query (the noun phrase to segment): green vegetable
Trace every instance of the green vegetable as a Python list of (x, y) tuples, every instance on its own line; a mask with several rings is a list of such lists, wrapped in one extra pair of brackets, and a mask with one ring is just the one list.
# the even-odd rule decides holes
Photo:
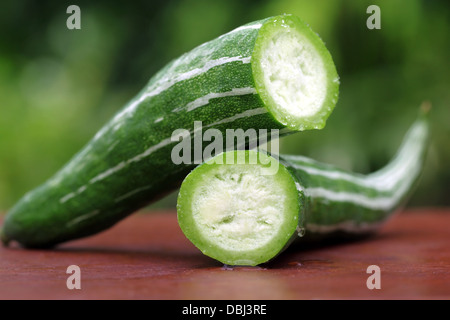
[[(422, 111), (417, 121), (412, 125), (397, 154), (385, 167), (374, 173), (367, 175), (346, 172), (332, 166), (300, 156), (280, 156), (279, 162), (274, 158), (258, 151), (230, 151), (217, 156), (193, 170), (182, 183), (177, 204), (179, 225), (188, 239), (206, 255), (228, 265), (256, 265), (269, 261), (295, 240), (314, 240), (335, 235), (366, 235), (373, 232), (406, 202), (421, 172), (426, 151), (429, 128), (426, 111)], [(246, 160), (239, 162), (238, 157)]]
[[(186, 129), (190, 133), (194, 133), (194, 121), (202, 121), (203, 129), (216, 128), (223, 132), (227, 129), (280, 129), (280, 135), (302, 130), (322, 128), (337, 101), (339, 81), (331, 56), (320, 39), (309, 27), (294, 16), (282, 15), (250, 23), (201, 45), (168, 64), (152, 78), (145, 88), (97, 133), (95, 137), (58, 172), (45, 183), (24, 196), (7, 214), (2, 231), (2, 238), (4, 243), (14, 240), (27, 247), (47, 247), (65, 241), (91, 235), (108, 228), (126, 216), (177, 187), (193, 167), (192, 163), (175, 164), (171, 158), (171, 151), (180, 139), (172, 139), (173, 132), (178, 129)], [(195, 162), (200, 164), (202, 159), (195, 158)]]

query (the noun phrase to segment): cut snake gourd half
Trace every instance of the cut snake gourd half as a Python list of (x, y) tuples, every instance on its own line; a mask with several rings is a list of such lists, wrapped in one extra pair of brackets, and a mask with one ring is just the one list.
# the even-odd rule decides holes
[(194, 121), (202, 122), (202, 130), (213, 128), (223, 132), (227, 129), (279, 129), (279, 136), (299, 131), (322, 128), (337, 102), (339, 79), (330, 54), (317, 34), (298, 18), (291, 15), (281, 15), (246, 24), (203, 44), (175, 59), (155, 74), (141, 92), (118, 112), (62, 169), (40, 186), (26, 194), (8, 213), (5, 219), (1, 235), (4, 243), (14, 240), (26, 247), (48, 247), (66, 241), (91, 235), (108, 228), (135, 211), (179, 187), (183, 179), (203, 158), (175, 165), (170, 153), (181, 137), (173, 137), (174, 130), (185, 129), (188, 134), (194, 133)]
[(227, 265), (256, 265), (270, 261), (279, 254), (295, 240), (312, 242), (338, 236), (357, 237), (373, 234), (389, 218), (404, 205), (413, 191), (421, 174), (428, 144), (429, 126), (425, 109), (408, 132), (396, 156), (383, 168), (373, 173), (365, 175), (344, 171), (328, 164), (321, 163), (303, 156), (281, 155), (278, 160), (262, 152), (251, 150), (230, 151), (217, 156), (193, 170), (182, 183), (177, 202), (177, 211), (180, 228), (189, 240), (205, 254)]

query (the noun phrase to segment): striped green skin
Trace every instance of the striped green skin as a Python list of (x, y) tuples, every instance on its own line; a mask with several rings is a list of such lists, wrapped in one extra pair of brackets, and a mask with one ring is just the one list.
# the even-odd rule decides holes
[(305, 157), (284, 155), (280, 157), (280, 162), (287, 166), (298, 179), (297, 187), (306, 197), (305, 205), (306, 236), (314, 238), (337, 234), (356, 235), (366, 235), (373, 232), (404, 205), (413, 191), (421, 174), (428, 144), (429, 134), (428, 111), (421, 110), (421, 114), (406, 135), (401, 146), (393, 159), (383, 168), (373, 173), (365, 175), (343, 171), (333, 166), (315, 161)]
[[(222, 238), (230, 239), (230, 243), (240, 234), (238, 229), (230, 229), (228, 218), (247, 214), (248, 209), (234, 208), (233, 203), (241, 201), (243, 192), (257, 208), (252, 208), (255, 216), (254, 220), (259, 221), (259, 213), (266, 210), (267, 200), (262, 198), (257, 201), (252, 201), (253, 197), (260, 197), (258, 182), (254, 187), (247, 185), (233, 198), (226, 201), (217, 200), (217, 193), (209, 191), (217, 184), (211, 182), (220, 175), (219, 179), (229, 176), (234, 190), (236, 177), (252, 175), (260, 179), (259, 172), (251, 169), (241, 169), (235, 164), (218, 164), (204, 163), (191, 172), (183, 183), (179, 195), (177, 207), (180, 227), (187, 237), (205, 254), (225, 264), (234, 265), (257, 265), (271, 260), (295, 241), (299, 244), (306, 241), (315, 241), (338, 236), (353, 237), (367, 236), (373, 233), (389, 218), (403, 206), (413, 191), (422, 170), (428, 144), (429, 126), (425, 110), (421, 112), (419, 118), (411, 127), (396, 155), (385, 167), (376, 172), (366, 175), (343, 171), (333, 166), (301, 156), (283, 155), (279, 157), (280, 171), (288, 170), (289, 174), (277, 173), (271, 181), (267, 178), (262, 178), (273, 191), (264, 190), (266, 195), (273, 196), (281, 186), (295, 185), (297, 193), (284, 186), (283, 202), (297, 202), (300, 206), (282, 207), (283, 225), (288, 224), (290, 228), (273, 226), (277, 230), (274, 237), (273, 230), (268, 232), (266, 237), (258, 235), (261, 239), (261, 246), (246, 250), (242, 247), (230, 247)], [(195, 200), (211, 203), (210, 208), (202, 206)], [(222, 203), (225, 208), (218, 210), (216, 202)], [(204, 220), (205, 215), (220, 218)], [(226, 229), (224, 237), (221, 231), (224, 225)], [(235, 158), (240, 151), (233, 151)], [(222, 190), (224, 194), (233, 190)], [(284, 178), (283, 184), (277, 181)], [(255, 228), (261, 227), (255, 222)], [(291, 233), (285, 237), (288, 229)], [(202, 197), (209, 197), (205, 201)]]
[[(48, 247), (66, 241), (94, 234), (108, 228), (138, 209), (176, 189), (194, 165), (175, 165), (171, 159), (171, 149), (179, 142), (170, 140), (173, 131), (181, 128), (193, 131), (195, 121), (202, 121), (203, 129), (216, 128), (223, 132), (227, 129), (280, 129), (280, 135), (303, 130), (323, 127), (336, 102), (338, 91), (337, 74), (328, 51), (318, 37), (296, 17), (285, 15), (254, 22), (238, 28), (198, 47), (171, 62), (154, 76), (140, 93), (97, 133), (93, 139), (58, 172), (42, 185), (25, 195), (7, 214), (2, 231), (2, 239), (4, 243), (14, 240), (27, 247)], [(292, 25), (313, 42), (329, 73), (327, 95), (320, 114), (302, 122), (278, 120), (272, 111), (274, 107), (267, 98), (263, 85), (258, 78), (258, 61), (253, 55), (261, 54), (258, 50), (273, 30), (285, 30), (287, 25)]]

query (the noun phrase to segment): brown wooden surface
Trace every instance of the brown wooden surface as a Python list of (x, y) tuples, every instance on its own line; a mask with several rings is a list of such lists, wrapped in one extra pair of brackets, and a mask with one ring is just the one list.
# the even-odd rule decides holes
[[(274, 262), (262, 267), (246, 267), (227, 269), (217, 262), (203, 255), (184, 237), (177, 224), (175, 212), (159, 212), (132, 215), (109, 230), (92, 237), (71, 242), (52, 250), (25, 250), (14, 246), (10, 248), (0, 248), (0, 299), (450, 299), (450, 209), (419, 209), (401, 213), (386, 224), (375, 237), (365, 240), (315, 248), (290, 250), (279, 256)], [(66, 286), (66, 270), (69, 265), (78, 265), (81, 269), (81, 290), (69, 290)], [(369, 265), (378, 265), (381, 269), (381, 290), (369, 290), (366, 286), (367, 275), (366, 270)]]

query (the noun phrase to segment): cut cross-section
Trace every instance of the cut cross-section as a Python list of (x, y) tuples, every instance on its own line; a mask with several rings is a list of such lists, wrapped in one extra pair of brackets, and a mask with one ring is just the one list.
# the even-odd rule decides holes
[[(229, 265), (255, 265), (266, 262), (278, 254), (287, 245), (294, 234), (299, 223), (300, 207), (299, 194), (295, 184), (295, 179), (284, 166), (280, 164), (273, 158), (263, 153), (254, 151), (231, 151), (235, 157), (232, 165), (226, 161), (216, 161), (218, 157), (225, 160), (227, 153), (222, 154), (192, 171), (183, 182), (179, 195), (177, 208), (180, 227), (188, 238), (205, 254)], [(279, 169), (268, 174), (267, 167), (275, 163)], [(239, 155), (245, 153), (245, 163), (238, 163)]]
[(262, 26), (256, 42), (252, 63), (256, 88), (269, 109), (279, 121), (294, 130), (320, 129), (324, 127), (327, 119), (338, 99), (338, 93), (339, 79), (331, 56), (321, 40), (309, 27), (294, 16), (287, 15), (275, 18)]

